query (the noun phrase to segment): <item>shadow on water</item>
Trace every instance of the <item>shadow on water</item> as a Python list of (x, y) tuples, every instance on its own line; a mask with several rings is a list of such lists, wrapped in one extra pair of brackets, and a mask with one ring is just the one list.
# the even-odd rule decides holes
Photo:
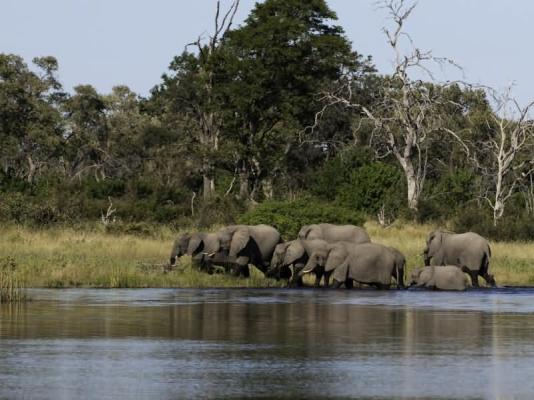
[(30, 294), (34, 301), (16, 306), (0, 306), (0, 397), (55, 398), (251, 398), (256, 397), (277, 398), (447, 398), (528, 397), (534, 390), (531, 360), (534, 355), (534, 290), (506, 288), (455, 293), (414, 291), (252, 290), (207, 290), (179, 289), (105, 290), (83, 289), (61, 290), (33, 290)]

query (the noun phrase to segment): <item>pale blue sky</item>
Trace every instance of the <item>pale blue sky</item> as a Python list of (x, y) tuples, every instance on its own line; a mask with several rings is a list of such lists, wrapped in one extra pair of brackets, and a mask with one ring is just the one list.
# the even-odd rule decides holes
[[(113, 85), (125, 84), (142, 95), (147, 95), (150, 88), (157, 84), (173, 56), (181, 52), (186, 44), (202, 33), (212, 29), (215, 0), (182, 1), (176, 0), (0, 0), (0, 52), (20, 54), (29, 62), (34, 56), (51, 55), (58, 57), (60, 65), (60, 78), (67, 90), (78, 84), (92, 84), (101, 92), (109, 92)], [(435, 55), (452, 58), (463, 66), (468, 81), (503, 88), (515, 81), (515, 94), (523, 103), (534, 98), (534, 58), (531, 42), (534, 36), (534, 0), (421, 0), (406, 28), (420, 48), (433, 50)], [(383, 12), (375, 9), (374, 0), (326, 0), (336, 13), (355, 49), (364, 54), (371, 54), (380, 72), (389, 72), (392, 55), (385, 43), (381, 28), (387, 22)], [(255, 0), (241, 0), (238, 22), (242, 21), (254, 5)], [(440, 79), (456, 79), (458, 74), (450, 71)]]

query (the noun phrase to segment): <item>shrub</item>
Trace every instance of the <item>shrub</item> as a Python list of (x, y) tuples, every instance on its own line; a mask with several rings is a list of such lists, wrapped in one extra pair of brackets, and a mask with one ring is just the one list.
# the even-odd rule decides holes
[(364, 221), (363, 217), (359, 212), (340, 206), (311, 199), (300, 199), (295, 201), (270, 201), (262, 203), (252, 210), (247, 212), (238, 218), (238, 222), (251, 225), (262, 224), (266, 224), (271, 225), (277, 228), (286, 240), (297, 237), (298, 232), (303, 225), (326, 222), (337, 224), (347, 224), (362, 225)]
[(489, 239), (500, 241), (529, 241), (534, 240), (534, 216), (526, 213), (525, 211), (512, 210), (497, 222), (497, 226), (494, 226), (493, 220), (491, 212), (488, 208), (477, 207), (474, 205), (465, 208), (459, 212), (453, 220), (453, 229), (457, 232), (473, 231)]
[(349, 182), (343, 185), (338, 192), (338, 199), (340, 204), (346, 207), (356, 208), (370, 215), (375, 215), (382, 207), (388, 212), (396, 215), (403, 205), (406, 197), (405, 192), (405, 185), (403, 176), (400, 170), (395, 166), (381, 162), (373, 162), (357, 169), (350, 174)]
[(365, 149), (351, 149), (351, 150), (341, 153), (335, 157), (325, 162), (321, 168), (313, 174), (312, 183), (310, 190), (314, 194), (326, 200), (334, 200), (338, 195), (339, 189), (350, 180), (351, 172), (372, 161), (371, 156)]

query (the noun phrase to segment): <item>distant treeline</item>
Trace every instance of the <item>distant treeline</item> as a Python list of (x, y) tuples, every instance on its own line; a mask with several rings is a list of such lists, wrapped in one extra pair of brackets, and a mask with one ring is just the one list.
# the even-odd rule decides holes
[[(68, 94), (59, 82), (57, 60), (51, 56), (34, 58), (30, 67), (20, 56), (0, 53), (0, 220), (40, 226), (102, 220), (107, 226), (158, 222), (176, 226), (234, 222), (268, 222), (278, 218), (279, 224), (312, 223), (328, 217), (329, 222), (358, 222), (371, 217), (386, 225), (398, 219), (448, 222), (456, 230), (475, 230), (490, 237), (506, 239), (534, 239), (534, 187), (531, 174), (533, 130), (528, 108), (521, 108), (510, 96), (493, 97), (493, 92), (459, 83), (449, 84), (413, 79), (411, 69), (436, 60), (418, 48), (398, 59), (391, 74), (378, 74), (369, 55), (364, 57), (353, 48), (324, 0), (268, 0), (256, 6), (241, 26), (230, 24), (235, 9), (221, 10), (211, 36), (199, 39), (171, 61), (169, 68), (145, 99), (124, 86), (116, 86), (110, 94), (100, 94), (90, 85), (78, 85)], [(396, 51), (394, 17), (388, 43)], [(392, 18), (396, 15), (391, 2), (383, 1)]]

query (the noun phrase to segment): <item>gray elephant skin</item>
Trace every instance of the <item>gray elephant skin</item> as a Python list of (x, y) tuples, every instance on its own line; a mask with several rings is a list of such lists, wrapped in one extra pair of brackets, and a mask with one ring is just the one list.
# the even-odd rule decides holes
[[(170, 265), (173, 266), (176, 264), (176, 259), (184, 255), (190, 255), (192, 258), (193, 265), (202, 270), (206, 269), (205, 260), (207, 255), (215, 253), (219, 248), (219, 240), (216, 233), (196, 232), (194, 233), (184, 233), (177, 237), (173, 244), (170, 256)], [(212, 259), (212, 264), (216, 264), (215, 263)], [(212, 273), (212, 270), (207, 271)]]
[[(302, 240), (298, 239), (278, 244), (275, 249), (271, 262), (271, 266), (269, 270), (269, 276), (283, 278), (287, 279), (289, 286), (303, 286), (302, 278), (298, 273), (303, 269), (309, 258), (309, 255), (320, 250), (325, 251), (328, 244), (326, 241), (320, 239), (310, 240)], [(325, 276), (325, 287), (328, 287), (328, 277), (324, 275), (324, 269), (317, 268), (314, 270), (315, 276), (315, 287), (319, 287), (321, 279)]]
[(301, 228), (298, 235), (298, 239), (305, 240), (321, 239), (330, 243), (343, 242), (349, 242), (354, 244), (367, 243), (371, 242), (370, 238), (365, 229), (352, 225), (337, 225), (326, 223), (306, 225)]
[(300, 275), (311, 272), (318, 266), (324, 265), (325, 273), (331, 273), (335, 289), (345, 283), (345, 288), (352, 288), (354, 281), (374, 286), (380, 289), (388, 289), (391, 284), (391, 278), (394, 277), (397, 281), (398, 286), (403, 285), (404, 269), (404, 256), (395, 249), (378, 244), (366, 243), (355, 245), (346, 241), (328, 245), (326, 252), (317, 252), (311, 255), (309, 260)]
[(459, 234), (451, 233), (437, 230), (430, 233), (427, 238), (426, 247), (423, 254), (425, 266), (435, 266), (454, 265), (458, 267), (463, 267), (469, 273), (473, 287), (478, 287), (478, 275), (482, 276), (489, 286), (495, 286), (496, 283), (493, 275), (489, 274), (489, 266), (491, 255), (491, 250), (487, 240), (474, 232), (470, 232)]
[(250, 273), (248, 265), (251, 264), (255, 266), (263, 272), (266, 273), (271, 261), (276, 245), (282, 242), (280, 234), (273, 226), (263, 225), (232, 225), (221, 228), (216, 234), (219, 242), (219, 246), (215, 253), (208, 261), (218, 259), (222, 259), (226, 258), (225, 266), (231, 270), (236, 275), (248, 277)]
[(410, 286), (414, 286), (440, 290), (463, 291), (467, 289), (470, 285), (469, 279), (462, 269), (456, 266), (429, 266), (421, 268), (416, 268), (411, 274)]

